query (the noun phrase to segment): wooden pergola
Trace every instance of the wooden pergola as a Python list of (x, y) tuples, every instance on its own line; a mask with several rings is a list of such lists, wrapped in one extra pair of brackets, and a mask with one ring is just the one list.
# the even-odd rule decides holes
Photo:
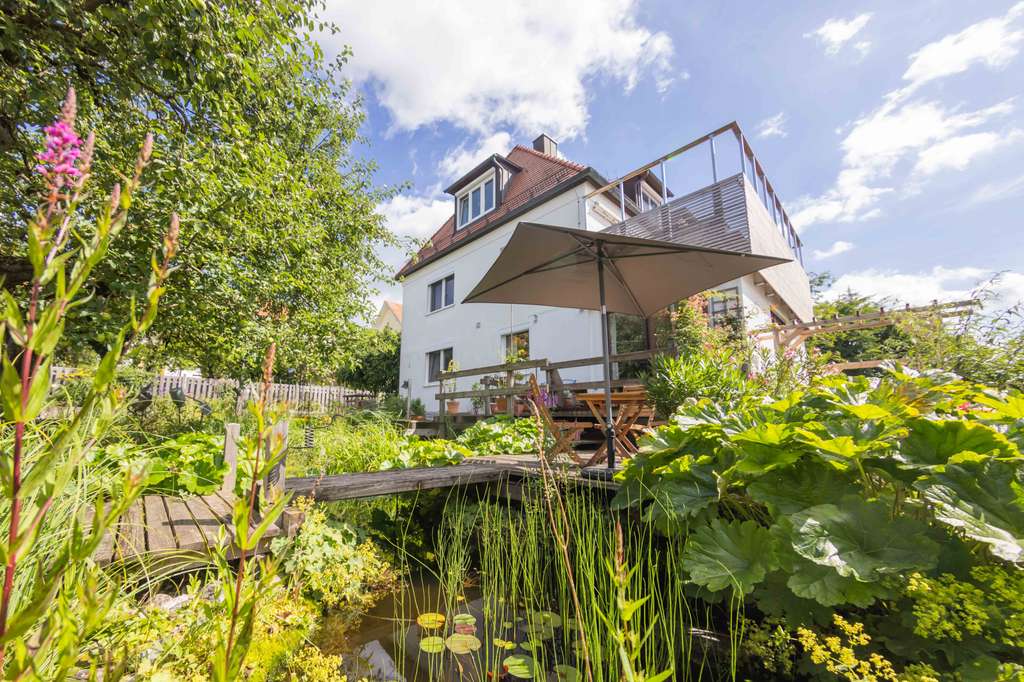
[[(879, 328), (892, 325), (909, 316), (947, 318), (964, 317), (969, 315), (982, 304), (976, 298), (946, 303), (934, 302), (930, 305), (887, 309), (883, 307), (877, 311), (810, 321), (784, 324), (754, 330), (749, 334), (756, 339), (763, 339), (770, 333), (777, 352), (784, 352), (798, 347), (810, 337), (821, 334), (831, 334)], [(876, 367), (882, 360), (857, 363), (842, 363)], [(864, 363), (875, 363), (870, 365)]]

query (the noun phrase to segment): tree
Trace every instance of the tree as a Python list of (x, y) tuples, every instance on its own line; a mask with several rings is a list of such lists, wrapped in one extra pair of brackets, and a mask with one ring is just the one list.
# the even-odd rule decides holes
[(376, 248), (394, 240), (373, 208), (389, 194), (373, 186), (374, 166), (352, 154), (365, 113), (340, 73), (348, 54), (329, 64), (309, 33), (327, 28), (314, 19), (320, 0), (286, 0), (205, 2), (201, 0), (68, 0), (5, 0), (0, 29), (0, 172), (5, 179), (0, 191), (0, 272), (17, 294), (26, 246), (21, 226), (32, 208), (34, 152), (39, 142), (39, 127), (70, 84), (78, 88), (80, 128), (96, 130), (100, 145), (94, 170), (101, 184), (117, 180), (113, 169), (130, 162), (146, 130), (155, 132), (156, 147), (148, 183), (137, 192), (133, 227), (94, 274), (92, 300), (74, 312), (74, 334), (58, 351), (63, 360), (74, 360), (106, 349), (141, 282), (172, 206), (181, 214), (181, 247), (162, 316), (153, 328), (148, 363), (196, 365), (207, 375), (257, 378), (263, 348), (277, 340), (279, 374), (303, 381), (326, 377), (351, 358), (350, 339), (358, 334), (357, 320), (369, 312), (369, 293), (384, 269)]
[(336, 378), (339, 384), (358, 390), (363, 390), (376, 394), (392, 394), (397, 392), (399, 383), (400, 353), (400, 336), (396, 331), (389, 329), (378, 330), (365, 328), (360, 335), (357, 354), (351, 365), (343, 366), (337, 371)]
[[(874, 329), (844, 332), (836, 334), (822, 334), (811, 337), (809, 344), (835, 362), (848, 362), (864, 360), (891, 359), (902, 357), (906, 352), (909, 341), (906, 334), (894, 325)], [(811, 279), (812, 293), (815, 298), (814, 312), (817, 319), (823, 319), (875, 312), (880, 311), (882, 304), (872, 298), (849, 291), (831, 300), (823, 300), (822, 295), (830, 286), (834, 280), (830, 273), (813, 274)], [(895, 307), (894, 303), (886, 307)]]

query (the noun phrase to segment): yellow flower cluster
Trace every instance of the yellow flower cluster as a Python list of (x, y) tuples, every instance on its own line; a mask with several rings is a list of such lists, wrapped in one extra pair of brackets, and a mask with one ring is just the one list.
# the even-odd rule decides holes
[(964, 632), (973, 635), (981, 634), (987, 623), (989, 616), (984, 604), (985, 593), (972, 584), (959, 581), (951, 574), (943, 574), (936, 579), (928, 578), (918, 573), (912, 573), (908, 579), (907, 592), (914, 601), (913, 612), (915, 619), (914, 632), (920, 636), (938, 640), (949, 639), (962, 642)]
[(813, 631), (803, 627), (797, 629), (797, 638), (814, 663), (826, 666), (828, 671), (851, 682), (877, 682), (886, 681), (895, 682), (899, 679), (891, 663), (878, 653), (871, 653), (864, 660), (859, 657), (856, 647), (866, 647), (870, 642), (870, 636), (865, 633), (863, 624), (847, 622), (840, 614), (833, 614), (833, 620), (840, 634), (821, 637)]
[(341, 673), (342, 656), (324, 654), (316, 646), (306, 646), (291, 657), (287, 665), (289, 682), (347, 682), (347, 676)]

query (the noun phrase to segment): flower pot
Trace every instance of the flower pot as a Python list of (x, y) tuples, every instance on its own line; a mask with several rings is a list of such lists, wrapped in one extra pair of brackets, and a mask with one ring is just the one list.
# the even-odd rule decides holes
[(494, 400), (492, 412), (496, 414), (503, 414), (507, 411), (508, 405), (508, 397), (499, 397)]
[(446, 402), (447, 412), (450, 415), (457, 415), (459, 412), (459, 400), (450, 400)]

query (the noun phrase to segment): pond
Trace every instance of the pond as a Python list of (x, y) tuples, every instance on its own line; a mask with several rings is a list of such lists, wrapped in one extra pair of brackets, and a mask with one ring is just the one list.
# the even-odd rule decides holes
[(670, 671), (668, 679), (719, 680), (730, 676), (729, 640), (710, 634), (722, 621), (729, 621), (730, 606), (697, 609), (678, 565), (681, 548), (643, 523), (617, 524), (602, 493), (579, 490), (547, 499), (539, 485), (524, 489), (521, 501), (501, 496), (478, 498), (453, 491), (439, 506), (433, 527), (418, 529), (407, 525), (410, 534), (423, 530), (434, 540), (429, 553), (399, 537), (397, 557), (408, 577), (403, 586), (366, 613), (351, 642), (356, 649), (375, 641), (392, 659), (397, 672), (410, 682), (460, 680), (585, 680), (588, 666), (593, 680), (620, 680), (624, 654), (635, 671), (645, 671), (648, 676)]

